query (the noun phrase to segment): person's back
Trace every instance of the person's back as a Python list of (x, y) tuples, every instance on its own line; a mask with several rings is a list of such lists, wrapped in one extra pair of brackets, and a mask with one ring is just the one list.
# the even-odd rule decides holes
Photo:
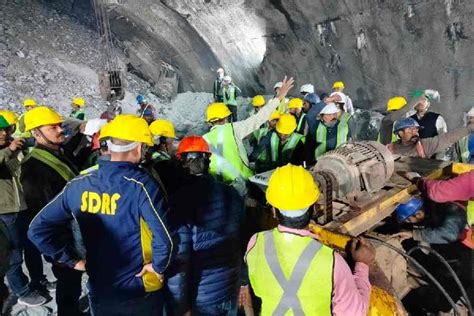
[[(154, 284), (149, 276), (142, 279), (135, 276), (141, 269), (146, 261), (151, 260), (151, 233), (147, 225), (147, 215), (141, 213), (142, 205), (151, 203), (149, 199), (158, 197), (162, 194), (155, 181), (146, 173), (137, 166), (128, 162), (120, 162), (100, 161), (98, 170), (76, 179), (68, 185), (67, 201), (75, 218), (78, 222), (82, 232), (84, 245), (87, 251), (86, 260), (91, 290), (97, 295), (104, 297), (116, 298), (142, 295), (146, 292), (157, 290), (160, 286)], [(163, 199), (160, 198), (161, 203), (152, 207), (158, 209), (163, 207)]]
[(185, 176), (182, 186), (170, 196), (170, 222), (179, 227), (186, 225), (187, 229), (183, 230), (178, 228), (178, 232), (182, 241), (187, 239), (191, 246), (187, 247), (184, 243), (180, 243), (180, 249), (177, 258), (178, 262), (182, 256), (187, 256), (185, 251), (180, 251), (182, 247), (192, 251), (189, 279), (191, 283), (191, 293), (195, 293), (192, 299), (198, 305), (208, 305), (224, 301), (237, 295), (239, 286), (241, 258), (240, 240), (240, 226), (243, 219), (244, 206), (243, 201), (235, 189), (223, 183), (214, 180), (211, 176)]

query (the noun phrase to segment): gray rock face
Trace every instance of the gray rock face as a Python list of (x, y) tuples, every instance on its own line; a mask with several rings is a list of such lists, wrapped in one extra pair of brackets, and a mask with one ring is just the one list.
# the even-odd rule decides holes
[[(328, 91), (335, 80), (344, 80), (356, 107), (383, 110), (387, 99), (395, 95), (407, 95), (415, 89), (431, 88), (440, 91), (442, 102), (432, 108), (447, 117), (448, 124), (453, 128), (462, 118), (461, 112), (474, 104), (470, 84), (474, 78), (471, 63), (474, 50), (472, 40), (474, 2), (462, 0), (412, 1), (355, 0), (351, 1), (305, 0), (267, 0), (263, 1), (225, 0), (186, 1), (170, 0), (108, 0), (113, 31), (119, 40), (128, 58), (129, 67), (155, 86), (167, 76), (175, 76), (178, 83), (178, 91), (210, 91), (215, 70), (222, 65), (247, 95), (258, 93), (270, 94), (274, 83), (286, 74), (297, 77), (297, 86), (311, 81), (319, 91)], [(81, 15), (90, 22), (91, 7), (78, 0), (57, 1), (49, 0), (72, 14)]]

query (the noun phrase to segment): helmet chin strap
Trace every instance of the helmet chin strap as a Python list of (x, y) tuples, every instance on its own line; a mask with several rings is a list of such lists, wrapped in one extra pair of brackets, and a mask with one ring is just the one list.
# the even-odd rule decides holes
[(59, 143), (56, 143), (47, 138), (39, 128), (38, 127), (37, 131), (40, 135), (46, 142), (47, 144), (56, 146), (60, 146), (62, 143), (63, 142)]

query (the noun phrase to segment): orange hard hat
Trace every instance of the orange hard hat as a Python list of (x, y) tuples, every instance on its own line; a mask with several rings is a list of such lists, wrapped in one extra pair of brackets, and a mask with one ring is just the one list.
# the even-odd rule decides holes
[(92, 150), (96, 150), (100, 148), (100, 132), (96, 133), (92, 136), (91, 144), (91, 148)]
[(206, 141), (203, 137), (199, 136), (192, 135), (192, 136), (185, 137), (180, 143), (178, 147), (178, 149), (176, 153), (177, 158), (179, 159), (181, 158), (181, 154), (185, 153), (194, 152), (198, 152), (211, 154), (208, 143)]

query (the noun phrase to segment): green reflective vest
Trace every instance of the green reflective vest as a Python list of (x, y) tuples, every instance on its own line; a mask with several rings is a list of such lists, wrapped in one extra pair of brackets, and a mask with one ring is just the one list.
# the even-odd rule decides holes
[(260, 142), (268, 133), (270, 129), (268, 125), (268, 123), (266, 123), (266, 124), (257, 130), (252, 133), (252, 137), (251, 144), (253, 146), (257, 146)]
[(280, 103), (277, 109), (281, 114), (286, 113), (287, 111), (287, 104), (289, 100), (286, 98), (284, 98)]
[(306, 113), (302, 113), (298, 121), (297, 127), (296, 129), (296, 133), (303, 134), (304, 134), (306, 123), (305, 125), (306, 121), (305, 116), (306, 118)]
[(85, 114), (85, 112), (81, 109), (77, 110), (73, 110), (70, 115), (70, 117), (75, 118), (80, 120), (84, 120), (86, 119)]
[(168, 160), (172, 159), (171, 158), (171, 157), (168, 153), (161, 151), (154, 151), (151, 156), (152, 161), (157, 162)]
[(468, 201), (467, 208), (467, 221), (469, 226), (473, 226), (474, 224), (474, 201)]
[(59, 159), (54, 155), (48, 151), (35, 147), (27, 154), (22, 163), (26, 162), (29, 158), (34, 158), (42, 162), (50, 167), (56, 171), (65, 181), (69, 181), (73, 179), (76, 175), (74, 171), (70, 169), (70, 167)]
[[(320, 122), (316, 131), (316, 143), (319, 143), (315, 151), (315, 158), (318, 159), (322, 155), (327, 152), (327, 132), (328, 128), (321, 122)], [(337, 133), (336, 148), (340, 147), (343, 144), (347, 142), (349, 131), (349, 127), (346, 121), (339, 121), (337, 124)]]
[(458, 142), (460, 153), (460, 158), (461, 162), (466, 163), (470, 163), (470, 160), (471, 154), (469, 150), (469, 139), (470, 137), (474, 137), (471, 133), (470, 135), (464, 137), (459, 140)]
[(212, 153), (209, 174), (226, 183), (231, 183), (239, 178), (246, 180), (253, 175), (253, 172), (242, 160), (239, 149), (234, 136), (233, 125), (230, 123), (213, 127), (210, 132), (207, 133), (203, 136), (208, 143)]
[(16, 124), (16, 128), (14, 133), (13, 136), (15, 137), (28, 138), (32, 137), (31, 133), (30, 131), (26, 132), (25, 131), (24, 117), (25, 113), (24, 113), (19, 116), (19, 117)]
[(265, 150), (259, 155), (258, 160), (261, 164), (268, 164), (268, 168), (265, 169), (269, 170), (281, 166), (285, 165), (291, 161), (293, 153), (297, 146), (300, 141), (304, 143), (306, 138), (302, 135), (295, 132), (291, 134), (283, 146), (280, 153), (281, 143), (277, 133), (273, 132), (271, 136), (270, 143), (270, 150)]
[(222, 88), (223, 100), (223, 102), (227, 105), (231, 105), (235, 106), (237, 105), (236, 94), (236, 88), (232, 85), (228, 85), (230, 86), (224, 87)]
[[(392, 130), (391, 143), (394, 143), (398, 141), (398, 137), (397, 136), (394, 132), (394, 124), (392, 127)], [(380, 131), (377, 138), (377, 142), (381, 143), (381, 136)]]
[(310, 237), (280, 232), (276, 229), (258, 233), (255, 246), (248, 251), (246, 258), (250, 282), (255, 294), (262, 299), (261, 315), (331, 315), (333, 284), (334, 251)]
[(341, 123), (342, 122), (346, 124), (348, 124), (348, 123), (352, 117), (353, 116), (346, 112), (343, 112), (340, 117), (339, 119)]

